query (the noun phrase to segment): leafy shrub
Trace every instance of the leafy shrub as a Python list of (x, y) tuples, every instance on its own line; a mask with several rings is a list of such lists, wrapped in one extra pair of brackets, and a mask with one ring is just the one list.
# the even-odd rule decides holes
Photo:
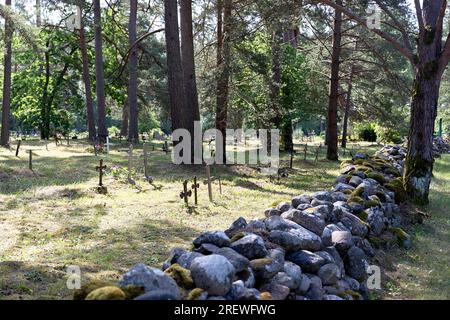
[(402, 143), (403, 139), (402, 140), (402, 135), (400, 131), (395, 129), (382, 127), (383, 126), (377, 126), (376, 128), (376, 132), (379, 138), (382, 142), (398, 144)]
[(355, 126), (355, 130), (360, 140), (370, 142), (376, 142), (377, 140), (377, 134), (375, 129), (376, 127), (374, 124), (370, 123), (363, 123)]
[(112, 126), (108, 128), (108, 132), (109, 136), (115, 136), (116, 134), (120, 134), (120, 130), (119, 128), (115, 126)]

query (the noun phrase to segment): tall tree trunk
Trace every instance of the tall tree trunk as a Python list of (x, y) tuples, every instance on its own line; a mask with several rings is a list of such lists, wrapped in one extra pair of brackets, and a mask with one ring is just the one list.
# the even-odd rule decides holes
[[(10, 107), (11, 85), (11, 79), (12, 57), (12, 43), (13, 31), (11, 22), (6, 18), (5, 25), (5, 43), (4, 68), (3, 91), (2, 114), (2, 123), (0, 143), (1, 145), (6, 147), (9, 146), (10, 132)], [(11, 0), (6, 0), (4, 5), (11, 7)]]
[(39, 27), (41, 26), (41, 0), (36, 0), (35, 8), (36, 12), (36, 26)]
[(108, 134), (106, 126), (105, 95), (104, 88), (105, 87), (104, 80), (104, 71), (102, 41), (101, 11), (100, 0), (93, 0), (94, 6), (94, 25), (95, 47), (95, 56), (96, 78), (97, 111), (98, 115), (98, 138), (100, 142), (105, 142), (106, 138)]
[(183, 76), (185, 85), (187, 105), (188, 110), (193, 113), (195, 121), (200, 121), (200, 116), (197, 90), (195, 69), (194, 48), (193, 33), (192, 10), (192, 0), (180, 0), (180, 18), (181, 40), (181, 54), (183, 70)]
[[(340, 10), (335, 10), (333, 37), (332, 62), (331, 63), (330, 91), (329, 96), (328, 117), (327, 121), (328, 121), (326, 136), (327, 148), (327, 159), (335, 161), (338, 160), (338, 148), (337, 125), (337, 115), (339, 95), (339, 76), (340, 62), (341, 42), (342, 14)], [(336, 0), (337, 5), (342, 5), (342, 0)]]
[(124, 137), (128, 136), (128, 132), (129, 114), (129, 108), (128, 97), (127, 97), (123, 106), (122, 115), (122, 124), (120, 134), (123, 138)]
[(439, 90), (442, 76), (436, 66), (436, 61), (438, 61), (442, 47), (442, 31), (436, 33), (435, 28), (441, 4), (439, 1), (424, 0), (423, 6), (425, 25), (431, 27), (425, 32), (421, 33), (419, 41), (419, 63), (416, 65), (414, 89), (411, 105), (411, 118), (410, 129), (408, 139), (408, 152), (405, 164), (404, 180), (406, 189), (409, 195), (414, 202), (418, 204), (427, 204), (434, 163), (433, 152), (433, 136), (439, 96)]
[(193, 133), (193, 122), (192, 125), (192, 132), (190, 129), (190, 124), (187, 124), (186, 117), (186, 105), (185, 92), (183, 80), (183, 74), (181, 62), (180, 42), (178, 22), (178, 13), (177, 0), (164, 0), (165, 16), (165, 33), (167, 57), (168, 79), (169, 102), (171, 111), (172, 129), (173, 131), (180, 128), (184, 128)]
[(89, 137), (90, 141), (96, 141), (96, 131), (94, 111), (92, 93), (90, 76), (89, 67), (88, 54), (86, 41), (85, 30), (83, 22), (81, 17), (81, 24), (79, 32), (80, 42), (80, 46), (82, 61), (83, 76), (83, 80), (85, 87), (85, 98), (87, 117), (87, 122)]
[(346, 98), (345, 105), (342, 136), (342, 140), (341, 144), (342, 148), (347, 148), (348, 123), (351, 104), (351, 98), (353, 87), (353, 80), (355, 69), (355, 65), (353, 64), (351, 68), (348, 85)]
[(47, 102), (48, 98), (48, 90), (50, 79), (50, 42), (48, 39), (46, 42), (46, 49), (44, 54), (45, 66), (45, 79), (43, 89), (42, 98), (40, 103), (41, 105), (41, 123), (40, 127), (41, 133), (41, 139), (48, 140), (50, 135), (50, 110), (47, 110), (48, 104)]
[(136, 143), (139, 141), (138, 122), (137, 89), (137, 71), (138, 64), (137, 47), (132, 45), (136, 42), (137, 36), (136, 26), (137, 22), (137, 0), (130, 0), (130, 7), (129, 30), (129, 43), (130, 47), (133, 47), (130, 53), (129, 64), (129, 85), (128, 90), (129, 112), (129, 121), (128, 140), (132, 143)]
[[(232, 0), (218, 0), (218, 30), (217, 34), (218, 38), (218, 61), (217, 61), (219, 72), (217, 87), (216, 116), (216, 129), (222, 133), (224, 143), (222, 146), (223, 158), (224, 164), (226, 159), (226, 140), (227, 118), (228, 109), (229, 91), (230, 64), (231, 54), (231, 37), (232, 23), (231, 19), (232, 11)], [(223, 24), (222, 21), (222, 11), (223, 13)]]

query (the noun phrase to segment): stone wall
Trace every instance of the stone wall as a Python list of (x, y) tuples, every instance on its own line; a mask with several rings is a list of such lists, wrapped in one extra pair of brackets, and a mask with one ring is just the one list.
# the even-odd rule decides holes
[(289, 202), (280, 203), (277, 207), (265, 210), (265, 217), (258, 220), (247, 221), (240, 217), (227, 230), (201, 233), (193, 242), (192, 252), (174, 247), (161, 270), (138, 264), (128, 271), (117, 285), (101, 283), (87, 285), (75, 293), (75, 299), (129, 299), (148, 300), (171, 299), (207, 300), (281, 300), (288, 299), (341, 300), (366, 299), (370, 297), (366, 284), (368, 265), (378, 249), (384, 249), (388, 246), (397, 245), (407, 248), (411, 246), (410, 237), (400, 227), (402, 223), (399, 204), (406, 199), (401, 178), (406, 150), (400, 146), (385, 146), (372, 157), (359, 153), (350, 161), (344, 161), (341, 165), (341, 174), (331, 190), (296, 196)]

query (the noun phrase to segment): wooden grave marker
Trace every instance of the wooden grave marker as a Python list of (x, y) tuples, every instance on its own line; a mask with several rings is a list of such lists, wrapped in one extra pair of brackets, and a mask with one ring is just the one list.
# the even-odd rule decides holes
[(99, 162), (99, 166), (96, 166), (96, 170), (99, 172), (99, 184), (97, 188), (97, 192), (101, 194), (105, 194), (107, 193), (107, 189), (103, 184), (103, 170), (107, 168), (106, 165), (103, 165), (103, 159), (100, 159)]
[(188, 190), (188, 182), (186, 179), (183, 183), (183, 190), (184, 191), (180, 192), (180, 197), (182, 200), (183, 198), (185, 203), (188, 207), (188, 198), (192, 196), (192, 191), (190, 190)]
[(19, 151), (21, 144), (21, 140), (18, 140), (18, 144), (16, 149), (15, 156), (18, 157)]
[(194, 191), (194, 195), (195, 205), (199, 204), (198, 203), (198, 193), (197, 191), (200, 186), (200, 185), (197, 181), (197, 176), (195, 176), (194, 179), (194, 183), (191, 187)]

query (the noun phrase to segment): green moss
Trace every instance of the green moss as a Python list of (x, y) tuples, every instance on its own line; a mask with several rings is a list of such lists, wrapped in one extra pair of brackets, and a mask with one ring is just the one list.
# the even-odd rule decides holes
[(361, 164), (364, 166), (374, 169), (374, 166), (371, 162), (365, 161)]
[(81, 288), (74, 291), (73, 298), (75, 300), (85, 300), (88, 295), (93, 291), (100, 288), (109, 286), (113, 285), (111, 283), (99, 280), (92, 280), (82, 286)]
[(369, 172), (367, 171), (371, 171), (373, 170), (369, 167), (361, 165), (357, 166), (356, 165), (356, 170), (358, 171)]
[(230, 239), (232, 243), (233, 242), (234, 242), (239, 240), (247, 235), (247, 233), (245, 232), (240, 232), (236, 234)]
[(344, 297), (348, 295), (350, 296), (355, 300), (359, 300), (361, 299), (361, 295), (357, 292), (353, 290), (347, 290), (337, 296), (340, 296), (342, 298), (346, 298)]
[(362, 220), (364, 222), (366, 222), (368, 218), (368, 213), (364, 211), (363, 211), (360, 213), (356, 214), (356, 216)]
[(87, 296), (85, 300), (125, 300), (126, 296), (124, 292), (119, 288), (115, 286), (108, 286), (100, 288), (99, 288), (93, 291)]
[(365, 190), (364, 187), (356, 187), (358, 188), (354, 189), (351, 195), (354, 197), (358, 197), (362, 195)]
[(197, 300), (204, 292), (204, 290), (200, 288), (196, 288), (192, 290), (191, 290), (187, 298), (187, 300)]
[(367, 177), (375, 180), (381, 184), (383, 184), (385, 183), (385, 179), (383, 175), (379, 173), (375, 172), (371, 172), (367, 174)]
[(376, 207), (381, 205), (380, 201), (376, 200), (368, 200), (367, 202), (366, 200), (366, 204), (365, 202), (366, 207), (370, 208), (372, 207)]
[(349, 189), (345, 189), (344, 191), (343, 189), (343, 193), (347, 195), (348, 195), (352, 194), (352, 190)]
[(190, 289), (194, 287), (194, 283), (190, 271), (182, 267), (178, 264), (174, 264), (168, 268), (165, 272), (168, 275), (175, 280), (175, 281), (178, 285), (179, 286), (183, 288)]
[(400, 171), (397, 169), (393, 167), (388, 167), (384, 170), (385, 172), (385, 173), (393, 175), (396, 177), (400, 177), (401, 175)]
[(400, 244), (401, 243), (402, 243), (410, 237), (408, 235), (403, 229), (399, 228), (390, 228), (389, 231), (393, 233), (396, 237)]
[(359, 165), (364, 165), (362, 164), (366, 161), (362, 159), (356, 159), (354, 162), (354, 164)]
[(251, 260), (250, 263), (251, 268), (255, 271), (260, 270), (273, 263), (273, 260), (269, 258), (263, 258), (259, 259)]
[(347, 166), (349, 165), (353, 165), (354, 164), (352, 160), (344, 160), (346, 161), (342, 161), (340, 165), (341, 170), (342, 169)]
[(383, 248), (384, 244), (384, 242), (381, 238), (372, 236), (370, 236), (367, 238), (370, 244), (374, 246), (374, 247), (378, 249)]
[(364, 205), (365, 203), (364, 199), (360, 198), (362, 197), (355, 196), (351, 196), (347, 201), (349, 204), (352, 203), (357, 203), (361, 205)]
[(401, 177), (394, 179), (385, 185), (386, 188), (394, 192), (395, 194), (395, 199), (397, 203), (400, 203), (406, 201), (407, 197), (407, 195), (403, 185), (403, 181)]
[(127, 285), (129, 286), (121, 287), (121, 290), (125, 293), (127, 301), (128, 300), (132, 300), (137, 297), (144, 294), (145, 292), (145, 288), (140, 286), (131, 285)]
[(377, 190), (376, 195), (380, 200), (380, 201), (385, 202), (387, 200), (386, 196), (383, 192), (379, 191), (378, 192)]

